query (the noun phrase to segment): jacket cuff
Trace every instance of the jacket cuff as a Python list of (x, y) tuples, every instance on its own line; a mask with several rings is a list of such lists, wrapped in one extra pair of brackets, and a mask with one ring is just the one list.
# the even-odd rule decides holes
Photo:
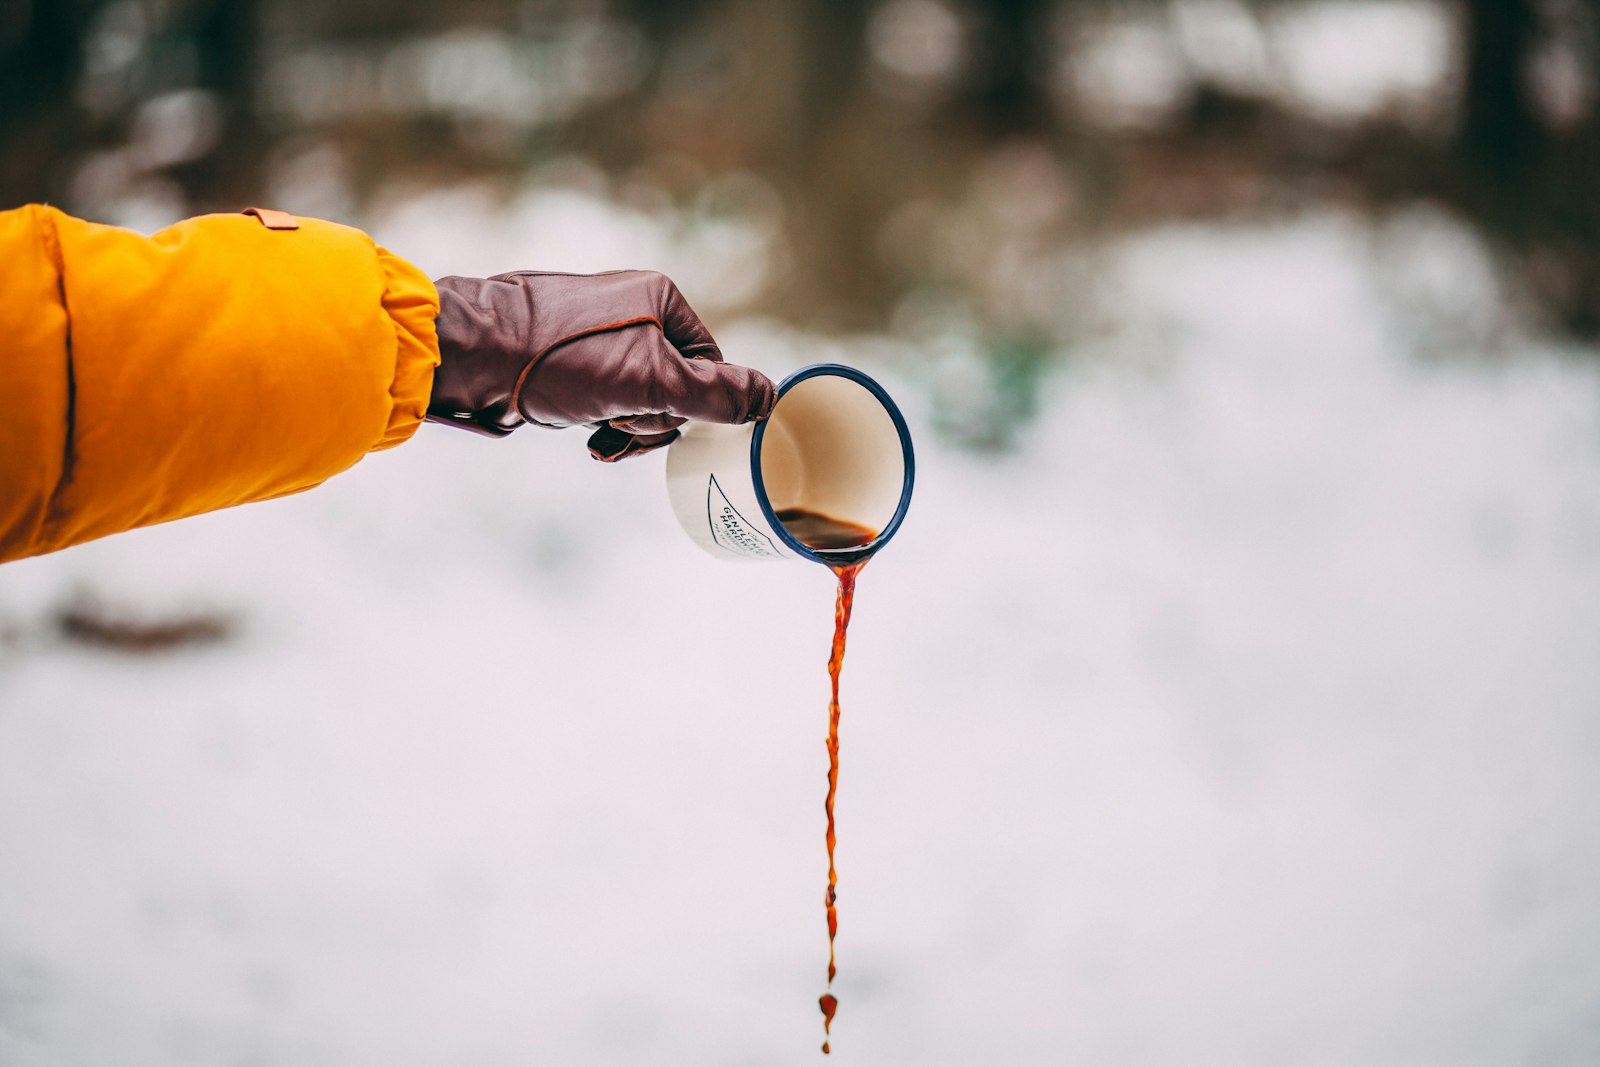
[(392, 404), (386, 428), (370, 450), (375, 451), (391, 448), (409, 439), (426, 415), (436, 370), (440, 362), (440, 350), (435, 320), (439, 312), (439, 294), (428, 277), (410, 263), (380, 247), (377, 254), (388, 281), (381, 304), (396, 328), (396, 366), (390, 393)]

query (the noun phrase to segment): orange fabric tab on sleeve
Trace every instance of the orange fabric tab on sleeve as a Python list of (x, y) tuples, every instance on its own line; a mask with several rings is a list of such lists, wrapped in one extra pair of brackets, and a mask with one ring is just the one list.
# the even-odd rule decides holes
[(285, 212), (266, 208), (251, 207), (244, 209), (243, 214), (256, 216), (263, 226), (270, 230), (298, 230), (300, 226), (299, 221), (293, 216)]

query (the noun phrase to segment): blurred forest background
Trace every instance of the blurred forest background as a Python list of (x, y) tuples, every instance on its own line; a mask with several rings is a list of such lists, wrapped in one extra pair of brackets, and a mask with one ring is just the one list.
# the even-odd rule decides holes
[(746, 222), (768, 237), (738, 303), (816, 329), (934, 331), (958, 308), (986, 351), (993, 410), (962, 431), (976, 446), (1003, 444), (1008, 423), (1027, 416), (1037, 379), (1070, 343), (1082, 312), (1048, 250), (1131, 226), (1192, 218), (1270, 218), (1329, 202), (1376, 213), (1426, 202), (1479, 230), (1515, 283), (1515, 298), (1553, 330), (1588, 337), (1600, 330), (1600, 3), (1595, 0), (850, 0), (348, 0), (0, 0), (0, 202), (46, 200), (99, 219), (154, 227), (184, 214), (260, 202), (360, 223), (371, 206), (458, 182), (576, 181), (573, 160), (598, 171), (613, 197), (636, 206)]
[[(195, 212), (261, 205), (352, 223), (432, 275), (648, 267), (674, 276), (733, 358), (774, 374), (824, 359), (865, 367), (898, 399), (917, 441), (917, 490), (907, 523), (865, 574), (851, 627), (841, 730), (839, 1007), (831, 1063), (1168, 1067), (1593, 1067), (1600, 1055), (1600, 288), (1600, 0), (0, 0), (0, 207), (43, 199), (90, 218), (150, 232)], [(806, 565), (737, 568), (704, 558), (681, 536), (663, 496), (660, 455), (601, 468), (573, 434), (525, 431), (502, 443), (429, 425), (313, 492), (144, 529), (0, 568), (0, 1064), (28, 1067), (211, 1064), (786, 1064), (817, 1061), (826, 935), (821, 902), (830, 574)]]

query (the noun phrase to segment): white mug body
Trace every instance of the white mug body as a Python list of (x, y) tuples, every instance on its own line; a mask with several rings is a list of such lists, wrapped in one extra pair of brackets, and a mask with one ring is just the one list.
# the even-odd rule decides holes
[[(804, 559), (835, 566), (868, 556), (885, 546), (899, 527), (909, 506), (914, 479), (914, 457), (909, 432), (897, 406), (877, 382), (856, 369), (836, 364), (816, 364), (797, 371), (779, 383), (773, 413), (762, 422), (742, 427), (690, 422), (669, 449), (667, 460), (668, 494), (675, 514), (689, 538), (713, 555), (729, 561)], [(864, 545), (844, 550), (817, 550), (800, 541), (778, 517), (798, 508), (870, 530), (876, 535)]]

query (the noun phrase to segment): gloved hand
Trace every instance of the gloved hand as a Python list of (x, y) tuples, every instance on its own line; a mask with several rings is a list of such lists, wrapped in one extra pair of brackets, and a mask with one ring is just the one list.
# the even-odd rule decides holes
[(775, 401), (775, 388), (769, 379), (753, 369), (726, 364), (710, 333), (669, 278), (650, 271), (621, 271), (590, 275), (524, 271), (480, 279), (448, 276), (436, 282), (441, 302), (437, 324), (442, 360), (436, 373), (427, 419), (504, 437), (524, 422), (553, 428), (582, 424), (599, 427), (588, 443), (594, 458), (610, 462), (661, 447), (678, 437), (678, 427), (690, 418), (737, 425), (766, 417)]

